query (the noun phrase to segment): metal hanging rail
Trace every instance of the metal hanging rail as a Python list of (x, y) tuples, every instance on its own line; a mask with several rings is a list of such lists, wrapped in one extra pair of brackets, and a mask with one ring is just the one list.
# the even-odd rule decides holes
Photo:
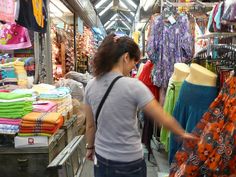
[(200, 6), (205, 8), (209, 7), (208, 8), (212, 7), (218, 3), (206, 3), (199, 1), (201, 0), (197, 0), (194, 2), (185, 3), (179, 2), (171, 2), (168, 0), (167, 0), (164, 2), (168, 5), (175, 7), (187, 7)]
[(217, 33), (219, 32), (213, 32), (215, 33), (211, 33), (207, 34), (197, 37), (197, 39), (202, 39), (217, 38), (226, 38), (235, 37), (236, 35), (236, 33), (225, 32), (221, 32)]

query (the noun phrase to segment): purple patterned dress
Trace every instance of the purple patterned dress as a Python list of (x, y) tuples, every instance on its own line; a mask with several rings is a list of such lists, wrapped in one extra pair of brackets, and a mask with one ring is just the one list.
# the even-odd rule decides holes
[(162, 16), (158, 16), (155, 18), (150, 30), (150, 33), (147, 45), (147, 53), (149, 57), (154, 63), (154, 68), (152, 73), (153, 81), (156, 86), (161, 87), (168, 88), (168, 82), (174, 70), (174, 64), (180, 62), (185, 62), (191, 58), (193, 54), (193, 39), (191, 35), (190, 30), (188, 18), (186, 15), (179, 15), (175, 21), (177, 22), (172, 25), (165, 23)]

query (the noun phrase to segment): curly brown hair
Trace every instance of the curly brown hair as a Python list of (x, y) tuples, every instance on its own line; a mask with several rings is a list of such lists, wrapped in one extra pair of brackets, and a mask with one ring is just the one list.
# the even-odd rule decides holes
[(141, 53), (139, 48), (137, 44), (130, 38), (126, 36), (124, 37), (119, 37), (114, 34), (109, 34), (111, 35), (106, 36), (104, 40), (103, 40), (96, 53), (93, 60), (93, 72), (94, 76), (101, 76), (108, 72), (112, 69), (114, 65), (118, 63), (119, 59), (124, 53), (128, 52), (130, 59), (132, 59), (139, 62)]

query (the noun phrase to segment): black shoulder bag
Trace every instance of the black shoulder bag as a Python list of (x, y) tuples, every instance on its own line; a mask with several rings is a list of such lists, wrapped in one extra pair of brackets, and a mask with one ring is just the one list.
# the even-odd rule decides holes
[(97, 109), (95, 119), (96, 117), (95, 121), (96, 125), (97, 128), (97, 123), (100, 112), (103, 105), (105, 101), (111, 90), (113, 86), (117, 80), (123, 77), (124, 76), (117, 76), (111, 83), (104, 95)]

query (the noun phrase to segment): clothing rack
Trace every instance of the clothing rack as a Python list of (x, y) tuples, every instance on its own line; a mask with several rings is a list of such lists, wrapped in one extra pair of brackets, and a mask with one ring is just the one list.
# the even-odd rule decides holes
[(179, 2), (171, 2), (168, 0), (166, 0), (165, 3), (170, 6), (179, 7), (187, 7), (200, 6), (204, 8), (210, 8), (217, 4), (217, 2), (215, 3), (205, 3), (198, 0), (197, 0), (194, 2), (185, 3)]
[(197, 39), (202, 39), (217, 38), (225, 38), (236, 37), (236, 33), (222, 32), (221, 33), (215, 32), (216, 33), (211, 33), (203, 35), (198, 37)]
[[(235, 75), (236, 73), (236, 45), (230, 44), (232, 45), (224, 44), (212, 44), (214, 45), (210, 45), (207, 47), (198, 52), (194, 58), (195, 59), (197, 63), (199, 63), (204, 60), (209, 63), (216, 63), (216, 68), (217, 66), (220, 70), (221, 69), (233, 70)], [(214, 53), (216, 56), (216, 58), (213, 58), (212, 56)], [(209, 54), (213, 54), (211, 55)]]

